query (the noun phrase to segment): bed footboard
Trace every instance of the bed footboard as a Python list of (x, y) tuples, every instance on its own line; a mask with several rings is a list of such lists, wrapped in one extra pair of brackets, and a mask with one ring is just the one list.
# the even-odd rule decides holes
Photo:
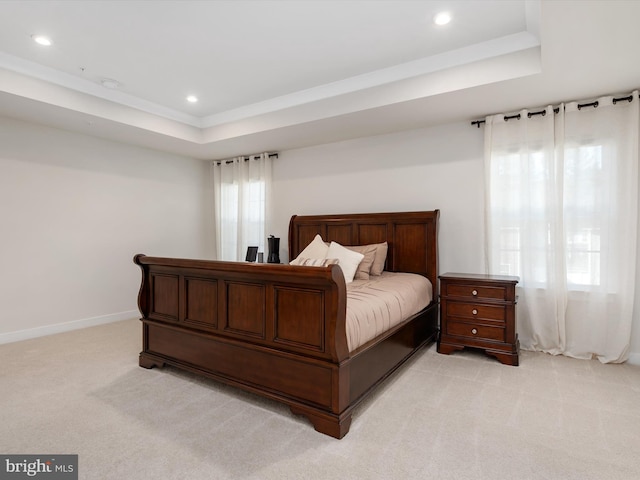
[(349, 405), (348, 388), (340, 388), (341, 365), (349, 356), (346, 339), (346, 289), (343, 275), (336, 265), (323, 268), (159, 258), (137, 255), (133, 261), (142, 268), (142, 283), (138, 298), (143, 324), (143, 349), (140, 355), (140, 366), (148, 368), (171, 364), (289, 404), (293, 412), (306, 414), (318, 429), (339, 438), (346, 433), (351, 418), (341, 414)]

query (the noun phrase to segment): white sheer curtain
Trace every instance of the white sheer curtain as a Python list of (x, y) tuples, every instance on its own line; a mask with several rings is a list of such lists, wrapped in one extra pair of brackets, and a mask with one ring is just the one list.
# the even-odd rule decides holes
[(544, 115), (522, 110), (519, 119), (495, 115), (486, 118), (485, 133), (486, 229), (486, 263), (489, 273), (519, 275), (518, 333), (523, 348), (582, 358), (596, 357), (603, 362), (621, 362), (627, 359), (630, 340), (635, 287), (637, 238), (639, 101), (637, 91), (631, 95), (631, 101), (605, 97), (598, 99), (598, 107), (569, 103), (558, 108), (546, 107)]
[(217, 260), (245, 261), (247, 246), (258, 246), (258, 252), (265, 252), (265, 244), (270, 221), (270, 197), (272, 178), (272, 161), (268, 153), (247, 157), (238, 157), (231, 160), (211, 163), (214, 198), (214, 212), (216, 255)]

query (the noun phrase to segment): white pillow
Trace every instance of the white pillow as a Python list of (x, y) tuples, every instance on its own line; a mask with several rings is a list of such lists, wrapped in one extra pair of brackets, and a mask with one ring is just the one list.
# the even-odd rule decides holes
[(322, 239), (322, 238), (318, 233), (312, 241), (295, 259), (290, 262), (291, 265), (300, 265), (302, 259), (323, 259), (327, 258), (327, 252), (329, 248)]
[(363, 254), (350, 250), (335, 242), (331, 242), (331, 243), (326, 254), (326, 258), (336, 258), (340, 262), (338, 263), (342, 270), (347, 284), (352, 282), (355, 274), (360, 263), (364, 258)]

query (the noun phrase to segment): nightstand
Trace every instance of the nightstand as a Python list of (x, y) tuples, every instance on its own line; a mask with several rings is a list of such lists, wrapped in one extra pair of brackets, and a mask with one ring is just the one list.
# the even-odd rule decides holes
[(440, 276), (440, 334), (437, 346), (438, 353), (446, 354), (468, 347), (478, 348), (495, 357), (502, 363), (517, 366), (519, 362), (519, 343), (516, 331), (516, 299), (515, 288), (520, 278), (513, 276), (487, 275), (448, 273)]

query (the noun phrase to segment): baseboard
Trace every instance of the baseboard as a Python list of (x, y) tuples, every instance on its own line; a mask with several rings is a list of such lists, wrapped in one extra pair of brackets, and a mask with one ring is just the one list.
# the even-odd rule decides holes
[(0, 344), (11, 343), (34, 338), (75, 330), (124, 320), (139, 317), (138, 309), (123, 312), (73, 321), (58, 324), (50, 325), (0, 334)]
[(627, 363), (634, 365), (639, 365), (640, 367), (640, 353), (631, 353), (628, 358)]

